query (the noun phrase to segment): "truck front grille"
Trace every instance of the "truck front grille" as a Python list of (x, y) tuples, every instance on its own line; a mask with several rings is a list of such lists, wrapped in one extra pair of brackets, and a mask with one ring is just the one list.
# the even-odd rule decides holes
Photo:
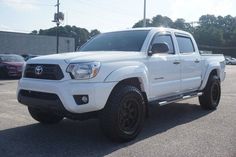
[(59, 65), (53, 64), (27, 64), (25, 69), (24, 76), (26, 78), (44, 79), (51, 80), (61, 80), (64, 76), (62, 71)]

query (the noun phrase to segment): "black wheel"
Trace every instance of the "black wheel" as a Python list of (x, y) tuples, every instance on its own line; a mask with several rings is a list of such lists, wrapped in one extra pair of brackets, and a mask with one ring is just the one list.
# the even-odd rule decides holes
[(206, 86), (204, 90), (203, 91), (203, 95), (199, 97), (199, 101), (202, 108), (205, 109), (212, 110), (216, 109), (219, 103), (221, 94), (221, 90), (220, 81), (219, 77), (215, 76), (210, 76), (210, 78), (209, 78)]
[(46, 124), (52, 124), (59, 123), (64, 117), (58, 115), (54, 113), (45, 111), (42, 111), (38, 109), (30, 107), (28, 107), (29, 112), (30, 114), (33, 118), (41, 123)]
[(3, 79), (10, 77), (8, 75), (8, 74), (4, 68), (1, 68), (0, 71), (0, 78)]
[(0, 70), (0, 79), (4, 78), (3, 77), (3, 73), (1, 68)]
[(132, 140), (133, 139), (138, 135), (142, 128), (145, 117), (145, 102), (141, 92), (135, 87), (131, 86), (120, 86), (114, 90), (111, 94), (105, 107), (102, 111), (100, 117), (100, 119), (101, 127), (106, 136), (115, 141), (123, 142)]

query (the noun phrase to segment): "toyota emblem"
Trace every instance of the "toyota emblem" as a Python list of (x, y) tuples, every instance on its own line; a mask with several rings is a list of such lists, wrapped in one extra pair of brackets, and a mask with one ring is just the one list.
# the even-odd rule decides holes
[(37, 75), (41, 75), (43, 72), (43, 67), (41, 66), (36, 66), (35, 71), (36, 76)]

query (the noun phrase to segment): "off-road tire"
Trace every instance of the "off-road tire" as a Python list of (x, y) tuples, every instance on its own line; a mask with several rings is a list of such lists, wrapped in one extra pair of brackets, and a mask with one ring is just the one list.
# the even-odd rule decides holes
[(199, 101), (202, 108), (208, 110), (213, 110), (217, 109), (217, 107), (220, 101), (221, 93), (221, 88), (220, 81), (219, 77), (215, 76), (216, 75), (211, 75), (208, 80), (207, 84), (203, 91), (203, 95), (201, 96), (199, 96)]
[(37, 121), (43, 124), (52, 124), (59, 123), (64, 117), (61, 116), (51, 112), (43, 111), (40, 110), (36, 108), (28, 107), (28, 110), (31, 116)]
[(126, 85), (122, 85), (120, 86), (115, 88), (112, 92), (110, 96), (104, 109), (101, 111), (100, 116), (100, 121), (101, 127), (106, 136), (112, 140), (118, 142), (126, 142), (134, 139), (139, 134), (142, 129), (145, 117), (146, 109), (145, 102), (142, 94), (140, 90), (133, 86)]

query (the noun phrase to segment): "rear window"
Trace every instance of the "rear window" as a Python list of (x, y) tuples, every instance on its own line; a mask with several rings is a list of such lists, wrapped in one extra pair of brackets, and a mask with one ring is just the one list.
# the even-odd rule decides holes
[(193, 43), (190, 37), (180, 36), (176, 36), (180, 52), (181, 53), (190, 53), (195, 52), (195, 50), (193, 44)]

